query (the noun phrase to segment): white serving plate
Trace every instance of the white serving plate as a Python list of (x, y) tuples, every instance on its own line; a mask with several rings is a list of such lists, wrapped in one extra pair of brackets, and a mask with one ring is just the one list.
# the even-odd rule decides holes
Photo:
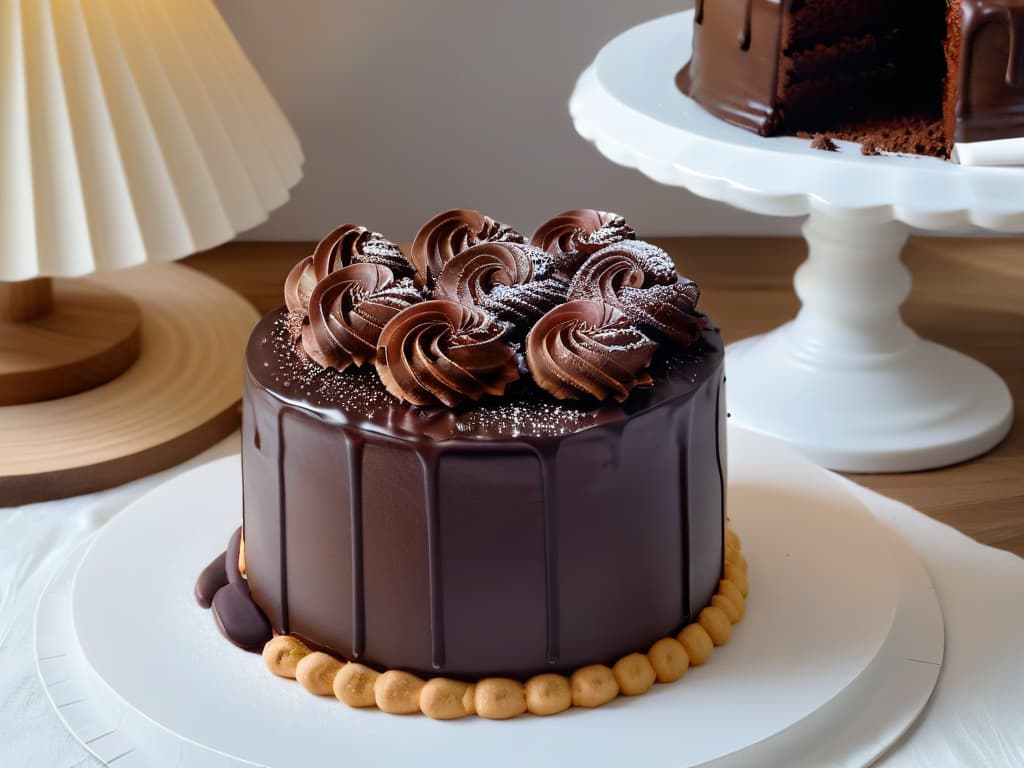
[(707, 665), (690, 670), (681, 681), (593, 710), (497, 723), (474, 718), (451, 723), (351, 709), (333, 699), (312, 697), (297, 684), (268, 674), (259, 656), (242, 652), (221, 637), (209, 612), (197, 607), (191, 592), (196, 575), (224, 544), (241, 517), (238, 458), (227, 458), (181, 475), (127, 508), (57, 576), (41, 601), (37, 621), (38, 668), (54, 705), (71, 732), (102, 760), (118, 766), (164, 765), (217, 766), (391, 765), (413, 760), (419, 765), (546, 766), (559, 756), (593, 765), (749, 765), (751, 760), (780, 759), (788, 765), (867, 765), (914, 721), (933, 689), (942, 662), (942, 616), (931, 583), (908, 545), (851, 497), (831, 475), (764, 438), (736, 429), (730, 431), (730, 515), (748, 553), (752, 586), (745, 619)]

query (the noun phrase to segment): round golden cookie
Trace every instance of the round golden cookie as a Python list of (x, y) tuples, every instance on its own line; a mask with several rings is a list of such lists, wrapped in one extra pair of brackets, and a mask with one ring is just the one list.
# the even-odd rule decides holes
[(737, 624), (741, 617), (740, 611), (730, 599), (721, 594), (717, 594), (712, 597), (711, 605), (722, 610), (728, 618), (731, 624)]
[(706, 662), (710, 657), (713, 651), (714, 644), (709, 634), (700, 624), (694, 623), (685, 627), (676, 638), (686, 651), (691, 666), (698, 666)]
[(295, 679), (308, 691), (316, 695), (324, 696), (333, 695), (333, 686), (335, 677), (342, 667), (342, 663), (330, 655), (320, 652), (313, 652), (301, 659), (296, 666)]
[(534, 677), (527, 681), (525, 688), (527, 708), (533, 715), (546, 716), (559, 713), (571, 707), (573, 702), (572, 691), (569, 680), (564, 676), (551, 673), (546, 673)]
[(708, 606), (702, 610), (698, 617), (698, 622), (705, 630), (715, 645), (720, 646), (726, 644), (731, 637), (732, 623), (727, 615), (720, 607)]
[(745, 613), (745, 601), (743, 596), (738, 587), (731, 581), (724, 579), (719, 582), (719, 594), (730, 600), (734, 605), (738, 611), (741, 621)]
[(647, 654), (658, 683), (670, 683), (679, 680), (685, 673), (689, 666), (689, 657), (683, 645), (674, 638), (663, 638), (652, 645)]
[(380, 674), (375, 670), (361, 664), (350, 662), (343, 666), (335, 677), (333, 685), (333, 692), (336, 698), (351, 707), (371, 707), (376, 705), (375, 694), (375, 683)]
[(442, 678), (433, 678), (424, 685), (419, 698), (419, 705), (422, 712), (433, 719), (446, 720), (457, 719), (472, 713), (467, 709), (467, 695), (471, 694), (473, 686), (468, 683)]
[(731, 564), (739, 567), (746, 571), (748, 567), (747, 561), (744, 555), (739, 550), (731, 549), (726, 549), (724, 561), (727, 565)]
[(264, 647), (262, 654), (263, 659), (268, 669), (277, 676), (294, 679), (296, 675), (296, 667), (301, 660), (310, 654), (310, 650), (299, 640), (289, 635), (278, 635), (269, 640)]
[(513, 718), (525, 713), (527, 709), (525, 689), (522, 683), (514, 680), (502, 678), (487, 678), (477, 683), (474, 697), (476, 714), (483, 718), (500, 720)]
[(739, 550), (741, 549), (741, 539), (731, 528), (727, 528), (725, 536), (726, 546)]
[(746, 569), (743, 568), (734, 563), (729, 563), (724, 566), (723, 574), (725, 579), (733, 582), (740, 591), (743, 597), (747, 597), (749, 590), (749, 583)]
[(577, 706), (589, 708), (597, 707), (609, 702), (618, 696), (619, 690), (618, 684), (611, 669), (603, 665), (590, 665), (574, 672), (570, 680), (573, 704)]
[(646, 654), (634, 653), (621, 658), (612, 668), (613, 674), (622, 694), (632, 696), (644, 693), (652, 687), (656, 679), (656, 673)]
[(393, 714), (412, 714), (420, 711), (419, 699), (421, 691), (424, 686), (424, 681), (414, 675), (407, 672), (396, 670), (388, 670), (380, 675), (375, 682), (374, 689), (375, 702), (378, 708), (385, 712)]

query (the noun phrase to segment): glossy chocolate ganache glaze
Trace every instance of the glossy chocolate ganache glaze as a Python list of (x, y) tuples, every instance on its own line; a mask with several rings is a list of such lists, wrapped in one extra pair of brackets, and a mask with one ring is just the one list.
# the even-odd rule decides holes
[(677, 273), (667, 253), (637, 240), (622, 218), (594, 211), (571, 211), (541, 226), (531, 242), (474, 211), (452, 211), (431, 220), (417, 238), (408, 265), (387, 265), (354, 245), (380, 242), (364, 235), (328, 238), (288, 281), (287, 306), (264, 317), (248, 343), (243, 425), (244, 535), (207, 569), (196, 588), (202, 603), (212, 604), (222, 630), (240, 646), (259, 651), (272, 632), (295, 635), (310, 647), (377, 668), (467, 679), (499, 675), (523, 679), (543, 671), (568, 672), (588, 664), (612, 662), (691, 622), (715, 593), (722, 573), (724, 536), (724, 447), (723, 350), (719, 333), (696, 308), (700, 289)]

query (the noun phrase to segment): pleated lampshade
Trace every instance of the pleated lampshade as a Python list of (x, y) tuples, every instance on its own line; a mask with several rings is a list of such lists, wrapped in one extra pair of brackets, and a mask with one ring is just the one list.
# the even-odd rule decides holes
[(0, 436), (0, 506), (93, 491), (178, 463), (232, 432), (238, 424), (241, 352), (257, 316), (253, 307), (224, 285), (187, 267), (164, 263), (220, 244), (266, 219), (300, 179), (303, 156), (296, 136), (211, 0), (0, 0)]
[(264, 220), (270, 211), (284, 203), (300, 177), (303, 155), (296, 135), (210, 0), (0, 0), (0, 281), (23, 281), (39, 277), (69, 277), (156, 261), (173, 260), (226, 241)]

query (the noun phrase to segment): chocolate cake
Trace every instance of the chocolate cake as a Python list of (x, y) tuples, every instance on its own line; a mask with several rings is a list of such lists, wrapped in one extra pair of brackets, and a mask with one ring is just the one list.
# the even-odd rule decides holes
[(697, 0), (692, 60), (679, 75), (680, 88), (717, 117), (766, 136), (826, 132), (836, 137), (864, 142), (870, 148), (948, 157), (956, 143), (1024, 137), (1024, 0)]
[(619, 215), (572, 210), (542, 225), (529, 243), (518, 232), (474, 211), (452, 210), (433, 218), (418, 234), (407, 259), (397, 245), (359, 226), (339, 227), (291, 272), (285, 287), (286, 306), (266, 316), (252, 334), (246, 353), (242, 446), (244, 529), (202, 575), (195, 591), (228, 637), (247, 650), (262, 651), (272, 635), (371, 675), (388, 670), (464, 681), (495, 677), (524, 681), (549, 672), (561, 675), (645, 653), (653, 643), (717, 614), (716, 600), (737, 620), (720, 581), (739, 556), (725, 544), (723, 345), (718, 329), (696, 308), (700, 292), (661, 249), (640, 241)]

